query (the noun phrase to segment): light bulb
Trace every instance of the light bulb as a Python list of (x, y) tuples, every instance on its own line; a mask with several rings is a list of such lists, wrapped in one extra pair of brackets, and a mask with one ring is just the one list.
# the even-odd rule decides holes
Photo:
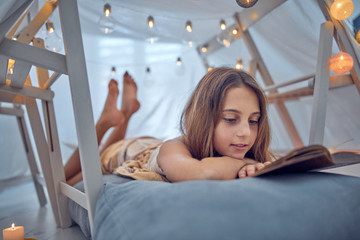
[(330, 12), (333, 17), (338, 20), (343, 20), (347, 18), (353, 13), (354, 7), (352, 0), (335, 0), (331, 6), (330, 8)]
[(110, 4), (106, 3), (104, 6), (104, 11), (98, 22), (98, 23), (100, 30), (106, 34), (112, 33), (114, 31), (115, 27), (115, 20), (112, 18), (111, 13), (111, 8)]
[(232, 31), (233, 36), (234, 35), (238, 34), (238, 31), (235, 27)]
[(237, 61), (237, 63), (235, 67), (238, 71), (239, 70), (243, 69), (242, 59), (240, 57)]
[(111, 74), (112, 78), (114, 78), (116, 74), (116, 68), (114, 65), (111, 69)]
[(208, 73), (209, 72), (213, 70), (213, 67), (211, 66), (209, 67), (208, 67), (207, 71), (208, 69)]
[(201, 51), (204, 53), (206, 53), (208, 49), (208, 47), (209, 46), (206, 45), (202, 46)]
[(194, 46), (195, 42), (195, 37), (193, 32), (191, 32), (185, 31), (183, 38), (183, 43), (187, 46), (191, 48)]
[(145, 76), (143, 81), (146, 87), (151, 87), (155, 82), (155, 80), (150, 67), (148, 65), (145, 70)]
[(151, 16), (149, 16), (147, 20), (147, 27), (148, 25), (146, 32), (146, 40), (151, 44), (153, 44), (159, 40), (159, 39), (156, 28), (155, 29), (155, 25), (154, 18)]
[(180, 57), (178, 57), (176, 62), (175, 73), (178, 75), (183, 75), (185, 72), (185, 67)]
[(330, 58), (330, 67), (332, 71), (338, 74), (343, 74), (350, 71), (352, 69), (353, 65), (353, 59), (351, 55), (345, 52), (342, 52), (342, 51)]
[(149, 16), (148, 19), (148, 24), (149, 28), (153, 28), (154, 24), (154, 18), (151, 16)]
[(62, 46), (63, 46), (62, 40), (56, 32), (53, 24), (50, 20), (46, 22), (46, 25), (47, 33), (44, 40), (45, 40), (45, 47), (49, 50), (55, 52), (59, 52), (62, 50)]
[(225, 30), (226, 29), (226, 25), (225, 20), (221, 19), (220, 24), (220, 26), (221, 30)]
[(188, 32), (192, 32), (192, 25), (191, 21), (188, 20), (186, 23), (186, 29)]
[(231, 44), (231, 42), (233, 38), (229, 30), (225, 30), (221, 32), (216, 38), (217, 41), (221, 44), (226, 47), (229, 47)]
[(182, 65), (182, 61), (180, 57), (178, 57), (177, 60), (177, 65), (180, 66)]
[(245, 8), (249, 8), (256, 4), (258, 0), (236, 0), (237, 4), (242, 7)]

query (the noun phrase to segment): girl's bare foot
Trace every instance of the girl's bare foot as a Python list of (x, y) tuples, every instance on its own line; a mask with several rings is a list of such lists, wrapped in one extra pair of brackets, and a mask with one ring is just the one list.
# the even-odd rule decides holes
[(125, 121), (124, 115), (122, 111), (117, 109), (117, 108), (116, 104), (119, 93), (118, 84), (114, 79), (111, 79), (108, 85), (108, 94), (104, 107), (103, 111), (100, 117), (100, 121), (103, 125), (105, 127), (109, 128), (122, 123)]
[(130, 118), (132, 114), (136, 112), (140, 107), (140, 103), (137, 99), (137, 86), (135, 82), (128, 72), (125, 72), (124, 76), (123, 77), (123, 86), (122, 103), (121, 110), (125, 116), (125, 117)]

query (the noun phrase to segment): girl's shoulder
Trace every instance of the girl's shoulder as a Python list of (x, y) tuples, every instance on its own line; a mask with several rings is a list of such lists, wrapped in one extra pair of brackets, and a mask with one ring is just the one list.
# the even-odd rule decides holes
[(185, 145), (185, 140), (183, 136), (181, 136), (179, 137), (165, 141), (161, 146), (161, 147), (160, 151), (170, 153), (170, 152), (174, 153), (181, 152), (187, 152), (189, 151), (186, 144)]

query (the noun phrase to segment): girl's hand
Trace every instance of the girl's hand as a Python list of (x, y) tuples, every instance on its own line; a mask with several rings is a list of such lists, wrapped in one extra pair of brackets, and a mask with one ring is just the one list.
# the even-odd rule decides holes
[(264, 163), (257, 162), (257, 163), (245, 165), (246, 166), (242, 167), (238, 173), (238, 177), (241, 178), (245, 178), (245, 177), (253, 175), (255, 172), (263, 168), (271, 163), (272, 162), (268, 161)]

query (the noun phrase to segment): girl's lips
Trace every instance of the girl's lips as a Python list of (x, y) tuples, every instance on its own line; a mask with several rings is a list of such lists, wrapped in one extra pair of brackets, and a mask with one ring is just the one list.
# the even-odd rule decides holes
[(231, 144), (231, 147), (238, 151), (242, 151), (246, 150), (248, 145), (242, 144)]

